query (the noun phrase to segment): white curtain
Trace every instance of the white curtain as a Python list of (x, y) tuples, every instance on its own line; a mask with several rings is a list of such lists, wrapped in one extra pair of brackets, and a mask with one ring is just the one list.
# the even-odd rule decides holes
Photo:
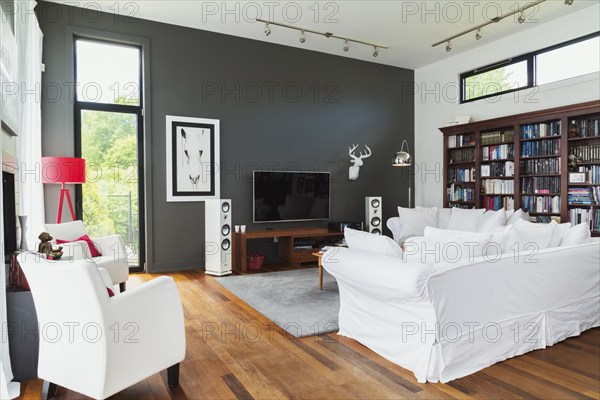
[(27, 233), (26, 238), (29, 250), (36, 250), (37, 237), (42, 230), (45, 221), (44, 208), (44, 195), (41, 180), (41, 148), (42, 144), (41, 135), (41, 92), (42, 70), (42, 42), (43, 36), (36, 17), (32, 12), (37, 2), (30, 0), (22, 2), (22, 8), (28, 9), (26, 21), (21, 18), (19, 29), (21, 35), (19, 43), (20, 53), (20, 79), (27, 90), (22, 92), (22, 115), (18, 145), (20, 172), (20, 194), (19, 198), (20, 210), (19, 215), (27, 215)]
[[(44, 221), (43, 192), (40, 174), (41, 154), (41, 103), (42, 33), (33, 10), (36, 4), (34, 0), (21, 0), (15, 9), (20, 10), (16, 22), (17, 43), (19, 48), (19, 80), (21, 92), (21, 120), (17, 145), (19, 162), (19, 173), (20, 215), (28, 215), (27, 241), (30, 248), (35, 245), (36, 235)], [(20, 384), (16, 382), (10, 382), (13, 378), (9, 354), (8, 341), (3, 337), (0, 341), (0, 399), (11, 399), (19, 396)], [(0, 326), (6, 326), (6, 312), (5, 275), (3, 267), (0, 274)], [(0, 243), (3, 243), (3, 229), (0, 229)]]

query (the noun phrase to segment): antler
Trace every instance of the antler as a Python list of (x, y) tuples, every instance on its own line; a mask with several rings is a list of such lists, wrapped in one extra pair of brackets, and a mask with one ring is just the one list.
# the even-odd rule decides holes
[(366, 144), (365, 147), (367, 151), (368, 152), (364, 155), (363, 155), (361, 150), (360, 156), (361, 160), (363, 158), (367, 158), (371, 156), (371, 151), (370, 149)]
[(352, 146), (354, 147), (349, 147), (349, 155), (353, 158), (357, 158), (353, 153), (356, 148), (358, 147), (358, 143), (357, 145)]

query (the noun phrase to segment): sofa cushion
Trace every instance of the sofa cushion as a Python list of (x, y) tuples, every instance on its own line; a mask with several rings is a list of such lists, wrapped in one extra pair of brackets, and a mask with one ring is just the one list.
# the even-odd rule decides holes
[(85, 241), (88, 245), (90, 252), (91, 257), (99, 257), (103, 255), (100, 252), (95, 246), (93, 242), (90, 237), (86, 234), (82, 236), (73, 240), (58, 239), (60, 238), (55, 239), (57, 244), (61, 244), (68, 243), (76, 241)]
[(480, 226), (482, 222), (482, 217), (486, 210), (484, 209), (467, 209), (455, 208), (452, 212), (447, 229), (452, 230), (472, 232), (478, 232)]
[(549, 248), (554, 247), (559, 247), (563, 234), (568, 231), (572, 224), (568, 223), (564, 223), (560, 224), (553, 220), (550, 224), (554, 226), (553, 233), (550, 242), (547, 247)]
[(403, 256), (403, 252), (399, 245), (395, 241), (388, 237), (383, 235), (377, 235), (362, 231), (356, 230), (349, 228), (345, 228), (344, 231), (345, 240), (349, 248), (355, 250), (360, 250), (377, 254), (400, 258)]
[(437, 210), (438, 224), (438, 228), (443, 229), (447, 229), (451, 216), (453, 208), (440, 208)]
[(590, 237), (590, 232), (588, 224), (584, 222), (577, 225), (571, 227), (563, 233), (561, 239), (559, 247), (563, 247), (567, 246), (583, 244), (588, 242)]
[(512, 252), (527, 252), (536, 251), (547, 248), (551, 242), (555, 226), (551, 224), (533, 223), (523, 220), (517, 220), (508, 231), (508, 237), (505, 249), (505, 251)]
[(425, 227), (430, 226), (437, 227), (437, 207), (429, 208), (423, 208), (415, 209), (398, 207), (398, 211), (400, 222), (399, 243), (402, 244), (407, 238), (417, 236), (423, 236)]
[(518, 209), (513, 212), (512, 215), (509, 216), (507, 220), (506, 225), (510, 225), (515, 224), (518, 220), (522, 220), (529, 221), (529, 213), (522, 211), (524, 210)]
[(479, 228), (478, 232), (493, 232), (496, 228), (505, 226), (507, 218), (506, 217), (506, 212), (503, 208), (497, 211), (489, 210), (484, 213), (482, 217), (482, 222)]
[(447, 263), (453, 263), (466, 258), (470, 260), (476, 257), (481, 257), (487, 245), (492, 240), (492, 233), (474, 233), (461, 231), (458, 235), (456, 231), (443, 230), (429, 227), (425, 229), (427, 236), (410, 238), (404, 243), (404, 260), (407, 262), (419, 262), (428, 264)]

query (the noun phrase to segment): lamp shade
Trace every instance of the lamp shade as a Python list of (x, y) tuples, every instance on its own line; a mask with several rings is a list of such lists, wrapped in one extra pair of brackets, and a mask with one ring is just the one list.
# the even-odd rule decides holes
[(42, 157), (42, 183), (51, 184), (76, 184), (85, 183), (86, 181), (85, 167), (86, 167), (85, 159), (70, 157)]
[[(406, 167), (412, 165), (412, 158), (409, 152), (407, 140), (404, 140), (401, 147), (401, 150), (397, 152), (396, 153), (393, 159), (393, 166), (398, 167)], [(405, 149), (406, 146), (406, 151)]]

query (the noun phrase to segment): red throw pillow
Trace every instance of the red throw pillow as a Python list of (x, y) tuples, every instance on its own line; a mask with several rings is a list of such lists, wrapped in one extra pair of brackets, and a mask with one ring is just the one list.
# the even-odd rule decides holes
[(94, 245), (90, 237), (86, 234), (87, 235), (84, 235), (79, 238), (72, 241), (59, 239), (56, 239), (56, 243), (59, 244), (68, 243), (76, 241), (86, 241), (90, 250), (90, 253), (92, 257), (97, 257), (102, 256), (102, 255)]
[(115, 295), (112, 289), (111, 289), (107, 287), (107, 289), (106, 287), (109, 297), (113, 297)]

